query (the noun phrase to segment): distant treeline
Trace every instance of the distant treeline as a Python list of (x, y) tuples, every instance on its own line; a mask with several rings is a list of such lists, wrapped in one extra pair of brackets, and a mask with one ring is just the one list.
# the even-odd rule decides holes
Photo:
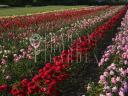
[(98, 5), (111, 4), (125, 4), (128, 0), (0, 0), (0, 4), (4, 4), (12, 6), (20, 6), (31, 5), (35, 6), (44, 5), (85, 5), (83, 4), (90, 5), (94, 5), (98, 4), (96, 5), (100, 4)]

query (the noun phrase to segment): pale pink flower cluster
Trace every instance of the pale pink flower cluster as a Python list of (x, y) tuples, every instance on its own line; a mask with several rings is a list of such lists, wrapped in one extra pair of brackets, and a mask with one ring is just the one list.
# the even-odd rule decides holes
[(100, 77), (99, 83), (103, 85), (103, 90), (100, 95), (101, 96), (126, 96), (128, 93), (128, 29), (127, 31), (128, 27), (127, 25), (128, 19), (128, 10), (121, 24), (120, 33), (119, 31), (114, 39), (113, 37), (113, 45), (111, 45), (107, 47), (107, 51), (104, 52), (104, 54), (101, 59), (99, 63), (99, 66), (107, 65), (108, 64), (111, 62), (111, 64), (109, 65), (108, 66)]
[[(96, 16), (92, 18), (86, 19), (83, 20), (79, 25), (80, 28), (85, 29), (96, 24), (97, 23), (102, 21), (109, 17), (111, 17), (114, 13), (115, 15), (115, 11), (116, 12), (121, 8), (117, 8), (113, 9), (113, 8), (108, 11), (102, 14), (99, 15), (101, 16)], [(104, 15), (104, 16), (103, 17), (103, 15)]]
[[(121, 29), (120, 27), (121, 31), (116, 35), (116, 37), (112, 39), (113, 41), (113, 45), (109, 45), (107, 48), (107, 49), (104, 53), (104, 54), (101, 59), (99, 63), (99, 66), (101, 66), (107, 62), (110, 58), (112, 56), (116, 54), (117, 55), (119, 55), (123, 58), (124, 64), (128, 64), (128, 60), (127, 62), (128, 58), (128, 29), (127, 31), (128, 27), (128, 26), (125, 26), (128, 24), (124, 24), (127, 23), (128, 21), (127, 17), (125, 20), (125, 17), (123, 20), (125, 21), (122, 21), (123, 23), (121, 23)], [(124, 16), (126, 17), (128, 16), (126, 16)], [(126, 14), (127, 15), (128, 13)], [(126, 21), (127, 19), (127, 22)]]
[[(96, 25), (96, 24), (105, 20), (109, 17), (113, 16), (117, 11), (118, 13), (118, 10), (122, 7), (115, 8), (113, 7), (111, 8), (105, 12), (103, 13), (98, 16), (94, 16), (90, 18), (86, 19), (86, 18), (81, 19), (83, 20), (78, 21), (75, 23), (70, 26), (72, 27), (70, 27), (66, 30), (66, 34), (64, 34), (65, 36), (63, 37), (68, 37), (73, 34), (79, 34), (79, 32), (87, 29), (91, 27), (92, 26)], [(62, 31), (61, 33), (63, 33)]]
[[(20, 61), (22, 59), (26, 58), (30, 60), (34, 59), (33, 58), (32, 54), (33, 48), (31, 46), (27, 46), (29, 47), (25, 50), (26, 49), (20, 49), (20, 52), (16, 54), (15, 52), (13, 55), (13, 61), (16, 63)], [(4, 56), (1, 60), (1, 64), (4, 65), (8, 63), (8, 61), (7, 56)]]
[(128, 91), (128, 82), (127, 78), (128, 74), (128, 68), (123, 68), (123, 64), (120, 68), (117, 64), (112, 63), (111, 65), (107, 67), (103, 74), (103, 75), (100, 76), (100, 78), (99, 83), (103, 85), (103, 92), (100, 94), (103, 94), (103, 96), (115, 96), (113, 95), (118, 96), (127, 96), (125, 95)]
[(13, 54), (14, 61), (15, 63), (18, 62), (22, 59), (26, 58), (30, 60), (33, 59), (31, 52), (33, 51), (32, 47), (30, 46), (28, 46), (27, 50), (23, 49), (20, 50), (21, 54)]
[(98, 65), (99, 66), (103, 65), (104, 63), (105, 65), (105, 61), (106, 63), (109, 59), (111, 55), (111, 54), (115, 54), (116, 50), (116, 47), (114, 45), (110, 45), (107, 47), (107, 51), (103, 52), (105, 53), (103, 54), (101, 59)]

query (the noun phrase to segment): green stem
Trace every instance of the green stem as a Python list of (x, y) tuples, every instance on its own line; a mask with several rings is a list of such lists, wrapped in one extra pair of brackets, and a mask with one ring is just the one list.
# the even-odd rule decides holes
[(37, 58), (36, 49), (35, 47), (35, 64), (37, 62)]

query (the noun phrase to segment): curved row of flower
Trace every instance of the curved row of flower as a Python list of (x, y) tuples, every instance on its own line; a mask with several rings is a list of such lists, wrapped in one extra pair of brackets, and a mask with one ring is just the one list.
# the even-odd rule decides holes
[[(28, 75), (32, 76), (30, 75), (33, 73), (35, 74), (35, 72), (34, 69), (39, 68), (38, 66), (43, 66), (41, 65), (45, 64), (45, 60), (44, 61), (41, 59), (42, 60), (37, 63), (39, 64), (33, 64), (33, 58), (34, 60), (33, 51), (34, 51), (32, 47), (31, 46), (27, 46), (29, 47), (25, 50), (26, 49), (21, 49), (19, 53), (18, 54), (14, 53), (16, 54), (11, 53), (10, 55), (8, 52), (7, 56), (5, 53), (5, 55), (1, 60), (0, 70), (1, 74), (0, 72), (1, 81), (0, 79), (1, 84), (2, 84), (7, 82), (8, 83), (12, 82), (11, 83), (16, 81), (23, 77), (24, 76), (30, 77)], [(95, 27), (100, 25), (96, 23), (104, 22), (109, 19), (109, 18), (117, 13), (122, 7), (112, 7), (107, 9), (102, 12), (99, 12), (102, 14), (97, 15), (97, 14), (93, 17), (89, 19), (84, 19), (79, 22), (77, 22), (72, 26), (65, 31), (67, 32), (61, 31), (63, 32), (59, 32), (64, 35), (63, 38), (64, 36), (64, 41), (66, 41), (67, 40), (69, 35), (68, 35), (69, 33), (74, 35), (75, 33), (80, 34), (84, 34), (85, 31), (82, 29), (86, 29), (90, 27), (91, 29), (95, 29), (91, 27), (95, 26)], [(56, 54), (53, 52), (46, 54), (49, 56), (47, 59), (46, 57), (47, 61), (51, 60), (49, 59), (50, 55), (52, 54)], [(57, 42), (53, 45), (54, 41), (53, 43), (49, 40), (52, 43), (50, 43), (47, 41), (49, 44), (55, 46)], [(49, 52), (50, 51), (51, 51), (48, 46), (47, 49), (45, 51)], [(44, 58), (44, 55), (42, 56), (41, 57), (40, 55), (36, 57), (40, 58)], [(59, 37), (59, 38), (56, 39), (61, 39), (59, 35), (58, 33), (57, 35), (54, 35)], [(34, 72), (33, 72), (28, 73), (28, 70), (30, 70), (34, 71)], [(63, 43), (63, 41), (61, 42), (58, 42), (58, 43), (59, 47), (61, 43)], [(87, 24), (88, 21), (88, 25), (86, 27), (85, 24)], [(45, 47), (41, 47), (43, 51), (44, 48)], [(42, 54), (45, 54), (45, 52), (40, 53)], [(26, 67), (30, 65), (33, 65), (29, 67)], [(89, 22), (89, 21), (93, 21), (94, 22)], [(65, 45), (63, 46), (67, 46), (67, 44)], [(62, 50), (64, 49), (60, 50), (60, 53)], [(25, 74), (23, 74), (23, 72), (24, 71)], [(75, 37), (77, 38), (80, 36)], [(87, 33), (86, 31), (85, 35)], [(68, 42), (69, 46), (70, 44)], [(18, 74), (19, 74), (21, 75), (17, 75)], [(25, 65), (24, 63), (25, 61)], [(22, 71), (20, 70), (24, 70)], [(22, 77), (22, 73), (23, 75)], [(89, 32), (90, 34), (90, 31)], [(84, 33), (81, 33), (82, 32)], [(24, 68), (25, 67), (27, 68)]]
[[(104, 8), (104, 9), (110, 6), (104, 6), (102, 7), (97, 7), (90, 9), (83, 8), (76, 10), (67, 10), (60, 12), (52, 12), (41, 14), (34, 15), (30, 16), (23, 16), (12, 18), (1, 18), (0, 21), (0, 28), (8, 30), (7, 29), (11, 30), (9, 29), (19, 28), (23, 28), (23, 29), (28, 27), (29, 26), (34, 25), (32, 24), (39, 25), (37, 24), (42, 24), (42, 22), (45, 23), (50, 21), (51, 22), (55, 21), (58, 22), (56, 21), (60, 22), (60, 21), (62, 22), (63, 19), (63, 21), (67, 20), (65, 21), (71, 20), (71, 21), (75, 19), (80, 18), (78, 17), (86, 14), (87, 14), (91, 12), (93, 12), (97, 10), (100, 10)], [(58, 23), (60, 24), (62, 24), (60, 23)]]
[[(98, 90), (102, 90), (94, 95), (99, 94), (99, 96), (127, 96), (128, 94), (128, 22), (128, 10), (127, 12), (121, 23), (120, 31), (116, 34), (116, 37), (111, 40), (113, 40), (113, 44), (108, 46), (106, 51), (104, 53), (99, 63), (99, 66), (102, 67), (103, 67), (104, 71), (102, 75), (100, 76), (99, 85), (100, 86), (99, 89), (97, 87), (97, 91)], [(91, 92), (90, 95), (92, 92), (91, 90)]]
[[(109, 46), (107, 50), (103, 56), (103, 57), (100, 63), (99, 62), (99, 66), (104, 66), (104, 65), (108, 66), (105, 70), (103, 75), (100, 76), (100, 81), (99, 81), (102, 85), (103, 83), (103, 90), (102, 95), (105, 96), (124, 96), (128, 95), (128, 29), (127, 31), (128, 27), (127, 25), (128, 19), (128, 10), (122, 22), (121, 23), (121, 27), (120, 31), (113, 40), (114, 44)], [(109, 60), (112, 59), (113, 56), (113, 60)], [(107, 62), (110, 61), (110, 63)]]
[[(32, 81), (30, 81), (26, 79), (24, 79), (20, 82), (13, 85), (11, 92), (14, 96), (18, 96), (18, 95), (22, 96), (26, 96), (28, 94), (35, 94), (37, 95), (46, 94), (49, 96), (57, 96), (59, 95), (59, 91), (57, 89), (58, 84), (62, 81), (64, 80), (69, 76), (67, 68), (68, 70), (69, 66), (70, 68), (71, 62), (75, 61), (77, 56), (78, 56), (77, 53), (81, 53), (84, 54), (92, 50), (99, 41), (100, 40), (102, 40), (104, 35), (107, 31), (112, 29), (116, 22), (124, 15), (126, 11), (126, 7), (124, 8), (114, 16), (110, 19), (104, 24), (97, 28), (96, 29), (88, 38), (85, 36), (80, 37), (79, 39), (74, 42), (69, 50), (63, 50), (60, 56), (55, 56), (53, 59), (53, 64), (49, 63), (46, 64), (43, 68), (39, 70), (39, 73), (32, 78)], [(5, 85), (1, 85), (0, 90), (1, 88), (1, 91), (7, 88), (7, 86)]]

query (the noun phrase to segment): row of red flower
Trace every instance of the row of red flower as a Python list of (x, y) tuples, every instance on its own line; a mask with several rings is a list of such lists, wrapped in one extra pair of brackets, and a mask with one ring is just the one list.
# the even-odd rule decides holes
[(80, 17), (86, 14), (89, 14), (96, 11), (101, 10), (102, 10), (109, 7), (110, 6), (102, 6), (104, 7), (99, 7), (98, 9), (98, 7), (90, 9), (84, 9), (84, 8), (77, 10), (68, 10), (60, 12), (53, 12), (42, 14), (33, 15), (29, 16), (23, 16), (12, 18), (1, 18), (0, 21), (0, 28), (5, 30), (8, 29), (19, 28), (26, 28), (34, 24), (36, 25), (44, 23), (50, 21), (48, 22), (53, 21), (51, 22), (56, 21), (56, 23), (59, 19), (59, 21), (62, 20), (67, 20), (72, 19), (71, 21)]
[[(41, 94), (45, 94), (49, 96), (57, 96), (61, 93), (57, 90), (57, 87), (59, 83), (67, 78), (68, 78), (69, 74), (67, 70), (71, 65), (72, 62), (75, 61), (78, 56), (78, 53), (83, 54), (89, 52), (95, 48), (95, 45), (98, 44), (99, 40), (102, 40), (104, 37), (104, 35), (107, 31), (112, 29), (116, 22), (125, 14), (127, 7), (124, 8), (114, 16), (110, 19), (104, 24), (95, 29), (92, 33), (92, 35), (91, 33), (88, 39), (86, 36), (83, 36), (77, 39), (72, 45), (69, 50), (63, 50), (59, 57), (57, 56), (53, 57), (53, 64), (49, 63), (46, 64), (43, 68), (39, 70), (39, 73), (32, 78), (32, 81), (27, 80), (29, 79), (24, 79), (18, 83), (17, 83), (13, 85), (11, 90), (11, 94), (15, 96), (25, 96), (28, 94), (36, 94), (40, 95)], [(7, 85), (1, 85), (0, 88), (1, 91), (7, 89), (7, 87), (9, 91), (9, 89)]]

